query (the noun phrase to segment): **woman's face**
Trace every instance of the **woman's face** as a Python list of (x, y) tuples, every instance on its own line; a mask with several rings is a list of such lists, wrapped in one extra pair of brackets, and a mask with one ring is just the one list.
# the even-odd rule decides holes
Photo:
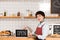
[(37, 15), (37, 19), (40, 23), (41, 22), (44, 20), (44, 17), (40, 14)]

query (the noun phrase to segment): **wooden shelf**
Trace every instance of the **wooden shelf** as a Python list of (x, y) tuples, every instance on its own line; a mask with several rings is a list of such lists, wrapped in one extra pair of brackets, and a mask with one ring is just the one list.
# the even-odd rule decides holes
[[(21, 18), (21, 16), (0, 16), (0, 18)], [(34, 19), (36, 17), (34, 16), (25, 16), (24, 18), (30, 19)], [(60, 18), (60, 16), (46, 16), (46, 18)]]
[(46, 18), (60, 18), (60, 16), (46, 16)]
[(0, 16), (0, 18), (21, 18), (21, 16)]
[(33, 16), (26, 16), (23, 18), (36, 18)]
[[(46, 16), (46, 18), (60, 18), (60, 16)], [(36, 18), (33, 16), (26, 16), (23, 18)]]

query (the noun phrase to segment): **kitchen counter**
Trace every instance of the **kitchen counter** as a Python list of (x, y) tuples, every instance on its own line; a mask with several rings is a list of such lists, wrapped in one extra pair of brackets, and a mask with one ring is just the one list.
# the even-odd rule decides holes
[(60, 40), (60, 37), (47, 37), (46, 40)]
[(21, 37), (9, 36), (0, 36), (0, 40), (34, 40), (34, 38), (32, 37)]
[(60, 35), (56, 34), (49, 36), (47, 36), (46, 40), (60, 40)]

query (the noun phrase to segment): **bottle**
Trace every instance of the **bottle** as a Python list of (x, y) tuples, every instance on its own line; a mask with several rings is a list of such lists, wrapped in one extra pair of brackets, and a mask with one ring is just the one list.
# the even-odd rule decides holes
[(28, 14), (28, 16), (32, 16), (32, 12), (29, 10), (27, 10)]
[(30, 16), (32, 16), (31, 12), (29, 15)]
[(19, 13), (18, 11), (17, 16), (20, 16), (20, 12)]
[(6, 12), (4, 12), (4, 16), (6, 16)]

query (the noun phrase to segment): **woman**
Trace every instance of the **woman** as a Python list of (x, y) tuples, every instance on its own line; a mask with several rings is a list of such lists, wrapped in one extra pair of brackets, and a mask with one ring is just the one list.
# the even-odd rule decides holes
[[(39, 22), (39, 23), (37, 27), (35, 32), (36, 38), (36, 40), (45, 40), (46, 36), (47, 38), (49, 28), (47, 27), (49, 27), (47, 23), (46, 23), (44, 19), (45, 19), (45, 15), (43, 11), (37, 11), (35, 15), (37, 19)], [(32, 32), (28, 26), (27, 28)], [(26, 27), (25, 26), (25, 28), (26, 28)]]

